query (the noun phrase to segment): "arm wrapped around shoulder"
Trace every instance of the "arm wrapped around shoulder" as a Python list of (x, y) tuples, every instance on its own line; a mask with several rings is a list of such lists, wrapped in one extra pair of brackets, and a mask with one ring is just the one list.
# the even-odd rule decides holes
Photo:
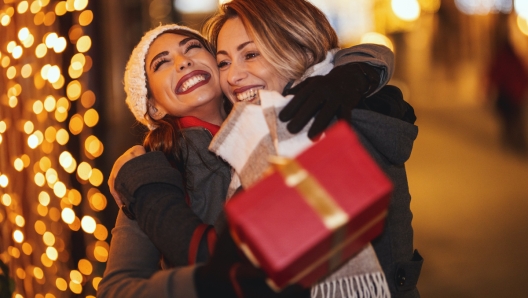
[(135, 192), (142, 187), (151, 184), (166, 184), (176, 188), (183, 197), (183, 192), (182, 175), (177, 169), (173, 168), (165, 156), (162, 152), (157, 151), (155, 152), (150, 152), (132, 159), (124, 164), (117, 175), (115, 181), (115, 189), (120, 195), (122, 202), (127, 206), (128, 212), (127, 217), (134, 219), (136, 216), (138, 198), (134, 196)]

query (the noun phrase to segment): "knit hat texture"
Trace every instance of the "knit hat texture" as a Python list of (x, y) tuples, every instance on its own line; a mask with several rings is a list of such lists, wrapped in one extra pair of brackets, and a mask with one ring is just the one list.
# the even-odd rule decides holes
[(145, 63), (146, 55), (152, 43), (158, 36), (167, 31), (172, 30), (183, 30), (202, 36), (199, 32), (193, 29), (187, 27), (174, 24), (167, 25), (161, 25), (145, 33), (138, 44), (132, 52), (128, 62), (127, 63), (124, 76), (124, 89), (126, 93), (126, 102), (129, 108), (137, 120), (148, 127), (151, 131), (157, 127), (151, 120), (149, 116), (145, 116), (147, 112), (147, 80), (145, 68)]

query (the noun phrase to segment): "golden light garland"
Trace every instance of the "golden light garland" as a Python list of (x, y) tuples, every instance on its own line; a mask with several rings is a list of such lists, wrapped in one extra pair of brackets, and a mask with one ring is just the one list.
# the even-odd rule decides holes
[[(98, 124), (99, 114), (93, 107), (97, 100), (93, 91), (89, 90), (88, 79), (92, 65), (90, 51), (93, 42), (87, 31), (94, 18), (93, 12), (88, 8), (88, 0), (70, 0), (64, 1), (34, 0), (26, 1), (4, 0), (0, 6), (0, 253), (0, 260), (7, 265), (15, 286), (13, 298), (30, 297), (42, 298), (65, 297), (81, 294), (87, 297), (94, 297), (102, 274), (97, 268), (103, 268), (108, 256), (108, 231), (98, 220), (97, 213), (106, 208), (107, 198), (97, 189), (103, 182), (103, 173), (94, 166), (94, 160), (103, 154), (104, 146), (91, 129)], [(73, 261), (71, 236), (81, 232), (86, 248), (83, 258)], [(64, 36), (59, 33), (59, 23), (64, 19), (72, 20), (72, 25)], [(75, 153), (68, 148), (80, 148)]]

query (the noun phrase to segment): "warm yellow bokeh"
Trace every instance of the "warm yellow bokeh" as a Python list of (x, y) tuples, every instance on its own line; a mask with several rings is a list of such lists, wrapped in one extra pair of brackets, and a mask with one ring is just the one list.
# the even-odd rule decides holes
[(56, 139), (57, 130), (52, 126), (48, 126), (50, 127), (46, 128), (44, 135), (47, 142), (51, 143), (55, 141)]
[(18, 243), (22, 243), (23, 242), (25, 237), (24, 236), (23, 232), (19, 230), (15, 230), (13, 233), (13, 237), (14, 241)]
[(94, 277), (93, 281), (92, 282), (94, 289), (96, 289), (97, 291), (98, 287), (98, 286), (100, 282), (103, 279), (100, 277)]
[(10, 195), (8, 194), (4, 194), (3, 196), (2, 194), (1, 200), (2, 204), (7, 207), (11, 205), (12, 201), (12, 199)]
[(33, 270), (33, 275), (38, 279), (42, 279), (44, 277), (44, 273), (42, 269), (38, 267), (34, 267)]
[(68, 285), (66, 281), (62, 278), (57, 278), (55, 283), (57, 288), (62, 291), (66, 291), (68, 289)]
[(83, 280), (82, 273), (77, 270), (71, 270), (70, 273), (70, 277), (71, 281), (77, 284), (81, 284)]
[(53, 246), (55, 243), (55, 238), (54, 234), (48, 231), (49, 232), (45, 232), (43, 236), (43, 242), (48, 246)]
[(84, 216), (81, 221), (81, 226), (82, 228), (86, 233), (93, 234), (96, 228), (96, 223), (94, 218), (90, 216)]
[(67, 192), (67, 189), (64, 183), (60, 181), (53, 185), (53, 189), (54, 193), (57, 197), (61, 198), (65, 196)]
[(17, 9), (17, 11), (19, 14), (23, 14), (28, 10), (29, 6), (29, 5), (27, 1), (22, 1), (18, 4)]
[(51, 199), (49, 195), (46, 191), (40, 191), (38, 199), (40, 204), (44, 206), (48, 206), (51, 200)]
[(83, 117), (77, 113), (70, 118), (69, 127), (70, 132), (74, 135), (77, 135), (82, 132), (84, 125)]
[(22, 251), (27, 255), (31, 255), (32, 251), (33, 253), (33, 249), (32, 246), (28, 243), (26, 242), (22, 244)]
[(65, 145), (69, 140), (69, 133), (64, 129), (62, 128), (58, 130), (56, 136), (57, 143), (58, 143), (61, 145)]
[(45, 56), (47, 53), (47, 47), (44, 43), (40, 43), (35, 49), (35, 54), (37, 58), (41, 58)]
[(94, 235), (98, 240), (102, 241), (106, 240), (108, 236), (108, 232), (107, 228), (103, 225), (99, 224), (97, 224), (96, 229), (94, 233)]
[(82, 88), (80, 82), (76, 80), (74, 80), (68, 84), (66, 92), (67, 92), (67, 97), (72, 101), (74, 101), (78, 99), (79, 98), (82, 91)]
[(39, 220), (38, 219), (35, 223), (34, 228), (35, 226), (35, 230), (38, 234), (43, 235), (46, 231), (46, 225), (43, 221)]
[(24, 227), (25, 223), (25, 220), (23, 216), (19, 215), (18, 214), (15, 218), (15, 224), (20, 227)]
[(93, 12), (90, 10), (84, 10), (79, 16), (79, 24), (82, 26), (88, 26), (93, 20)]
[(77, 206), (81, 203), (82, 199), (82, 197), (79, 191), (75, 189), (71, 189), (68, 193), (68, 201), (73, 205)]
[(85, 275), (90, 275), (93, 271), (93, 267), (90, 261), (89, 261), (85, 259), (81, 259), (78, 263), (78, 267), (80, 272)]
[(104, 177), (102, 173), (99, 169), (95, 168), (93, 168), (91, 172), (91, 174), (89, 178), (89, 181), (93, 186), (98, 187), (101, 185), (104, 179)]
[(66, 1), (59, 1), (55, 7), (55, 13), (59, 16), (61, 16), (67, 13), (66, 6)]
[(25, 133), (29, 135), (30, 134), (34, 131), (34, 126), (33, 122), (29, 121), (26, 121), (24, 124), (23, 129)]
[(15, 169), (15, 170), (19, 171), (19, 172), (23, 170), (24, 166), (24, 164), (21, 158), (16, 158), (13, 165)]
[(94, 109), (89, 109), (85, 112), (84, 117), (84, 123), (89, 127), (93, 127), (97, 124), (99, 120), (99, 116), (98, 112)]
[(90, 197), (90, 201), (92, 208), (96, 211), (101, 211), (105, 209), (107, 205), (107, 201), (105, 196), (101, 193), (95, 193)]
[(78, 167), (77, 169), (77, 173), (79, 177), (83, 180), (88, 180), (90, 177), (92, 173), (92, 167), (86, 162), (81, 162)]
[(86, 90), (82, 95), (81, 100), (81, 104), (82, 104), (84, 108), (89, 108), (93, 106), (95, 102), (96, 98), (94, 92), (90, 90)]
[(75, 219), (75, 215), (74, 211), (70, 208), (64, 208), (61, 213), (61, 216), (64, 222), (68, 224), (72, 224), (73, 223)]
[(32, 68), (30, 64), (26, 64), (22, 67), (21, 72), (21, 74), (23, 78), (27, 78), (31, 76), (32, 72)]
[(91, 49), (92, 42), (90, 37), (85, 35), (85, 36), (80, 37), (77, 41), (76, 47), (79, 52), (84, 53)]

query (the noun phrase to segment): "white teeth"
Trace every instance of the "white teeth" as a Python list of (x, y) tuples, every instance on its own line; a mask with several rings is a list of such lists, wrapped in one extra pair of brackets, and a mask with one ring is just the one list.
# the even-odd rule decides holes
[(184, 92), (198, 83), (205, 80), (205, 76), (203, 75), (197, 75), (185, 81), (182, 85), (181, 90), (180, 92)]
[(252, 89), (245, 91), (241, 93), (236, 94), (237, 100), (242, 101), (248, 101), (252, 100), (258, 96), (258, 91), (260, 88), (258, 89)]

